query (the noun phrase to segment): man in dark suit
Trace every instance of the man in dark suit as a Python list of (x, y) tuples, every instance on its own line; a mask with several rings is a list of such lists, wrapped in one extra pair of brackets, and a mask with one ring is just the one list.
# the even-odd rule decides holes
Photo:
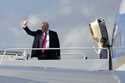
[[(42, 22), (40, 25), (41, 29), (36, 31), (31, 31), (28, 26), (28, 21), (25, 20), (23, 23), (23, 27), (22, 25), (23, 29), (27, 32), (26, 33), (34, 37), (34, 39), (33, 43), (32, 48), (60, 48), (60, 45), (58, 36), (56, 32), (54, 31), (49, 30), (49, 26), (48, 22)], [(39, 59), (37, 60), (49, 60), (49, 59), (51, 60), (60, 59), (60, 49), (52, 50), (54, 49), (42, 49), (38, 50), (33, 50), (32, 49), (31, 58), (36, 57)]]

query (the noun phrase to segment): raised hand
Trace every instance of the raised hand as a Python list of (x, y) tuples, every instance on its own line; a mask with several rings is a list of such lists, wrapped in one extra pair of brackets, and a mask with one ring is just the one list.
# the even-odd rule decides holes
[(28, 20), (25, 20), (23, 21), (21, 26), (23, 27), (21, 28), (26, 28), (28, 25)]

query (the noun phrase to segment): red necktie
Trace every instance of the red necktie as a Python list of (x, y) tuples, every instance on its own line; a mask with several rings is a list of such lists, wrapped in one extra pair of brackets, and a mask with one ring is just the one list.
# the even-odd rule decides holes
[[(46, 33), (44, 31), (42, 34), (42, 48), (46, 48)], [(44, 50), (41, 51), (44, 52)]]

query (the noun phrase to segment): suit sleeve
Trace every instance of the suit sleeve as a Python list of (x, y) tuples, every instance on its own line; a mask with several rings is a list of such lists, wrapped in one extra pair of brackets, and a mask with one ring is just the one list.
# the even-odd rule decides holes
[[(56, 48), (61, 48), (60, 47), (60, 44), (58, 36), (56, 32), (55, 32), (56, 44)], [(57, 57), (59, 60), (60, 58), (60, 49), (59, 49), (56, 51)]]
[(24, 29), (28, 35), (35, 36), (36, 35), (36, 31), (32, 31), (27, 27), (24, 28)]

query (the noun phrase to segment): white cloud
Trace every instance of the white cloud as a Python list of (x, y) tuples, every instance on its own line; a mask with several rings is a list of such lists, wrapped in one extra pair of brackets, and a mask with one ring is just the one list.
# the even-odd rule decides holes
[(72, 12), (71, 0), (59, 0), (59, 11), (58, 11), (60, 15), (64, 15), (67, 16), (73, 13)]
[(64, 37), (62, 40), (62, 46), (71, 47), (79, 47), (88, 46), (85, 44), (92, 42), (90, 41), (85, 41), (89, 39), (90, 39), (90, 34), (89, 36), (90, 31), (89, 33), (89, 27), (87, 26), (82, 25), (78, 25), (78, 26), (71, 27), (74, 29), (71, 29), (67, 30), (67, 33), (66, 31), (63, 37)]
[(72, 0), (60, 0), (60, 4), (63, 5), (69, 5), (70, 4)]
[(41, 21), (41, 20), (38, 16), (34, 15), (30, 15), (28, 18), (28, 23), (29, 21), (28, 25), (31, 27), (38, 27), (38, 26)]
[(119, 10), (120, 14), (125, 14), (125, 0), (122, 0), (120, 7), (120, 12)]
[(61, 16), (62, 15), (67, 16), (71, 14), (72, 14), (72, 7), (68, 6), (60, 8), (59, 12)]
[(87, 10), (89, 9), (84, 7), (82, 8), (81, 9), (81, 13), (85, 16), (89, 16), (90, 14), (89, 10)]
[(49, 12), (45, 11), (43, 12), (33, 13), (29, 15), (27, 19), (28, 19), (29, 23), (29, 25), (28, 23), (29, 27), (31, 27), (32, 29), (32, 27), (36, 28), (37, 27), (41, 27), (39, 26), (41, 22), (46, 21), (48, 21), (54, 17), (54, 18), (56, 17), (52, 15), (51, 17), (49, 14)]
[[(73, 48), (71, 47), (75, 48), (74, 47), (78, 48), (76, 47), (80, 48), (78, 47), (85, 48), (89, 48), (90, 46), (90, 48), (94, 46), (93, 44), (92, 37), (90, 35), (89, 27), (87, 26), (82, 25), (78, 25), (78, 26), (71, 27), (74, 29), (71, 29), (64, 33), (63, 35), (64, 39), (63, 37), (61, 41), (61, 46), (65, 48), (68, 47), (69, 48)], [(76, 53), (81, 54), (83, 53), (83, 55), (76, 55), (78, 56), (74, 55), (70, 56), (66, 55), (61, 56), (64, 58), (68, 58), (66, 57), (74, 58), (72, 57), (77, 58), (75, 57), (79, 58), (87, 56), (87, 57), (91, 58), (95, 57), (93, 58), (97, 57), (95, 55), (97, 54), (94, 54), (95, 52), (95, 50), (91, 49), (84, 49), (80, 50), (76, 49), (78, 50), (63, 50), (60, 52), (65, 53), (69, 53), (78, 54)], [(93, 54), (92, 56), (88, 51), (91, 51), (91, 54), (93, 51)]]

